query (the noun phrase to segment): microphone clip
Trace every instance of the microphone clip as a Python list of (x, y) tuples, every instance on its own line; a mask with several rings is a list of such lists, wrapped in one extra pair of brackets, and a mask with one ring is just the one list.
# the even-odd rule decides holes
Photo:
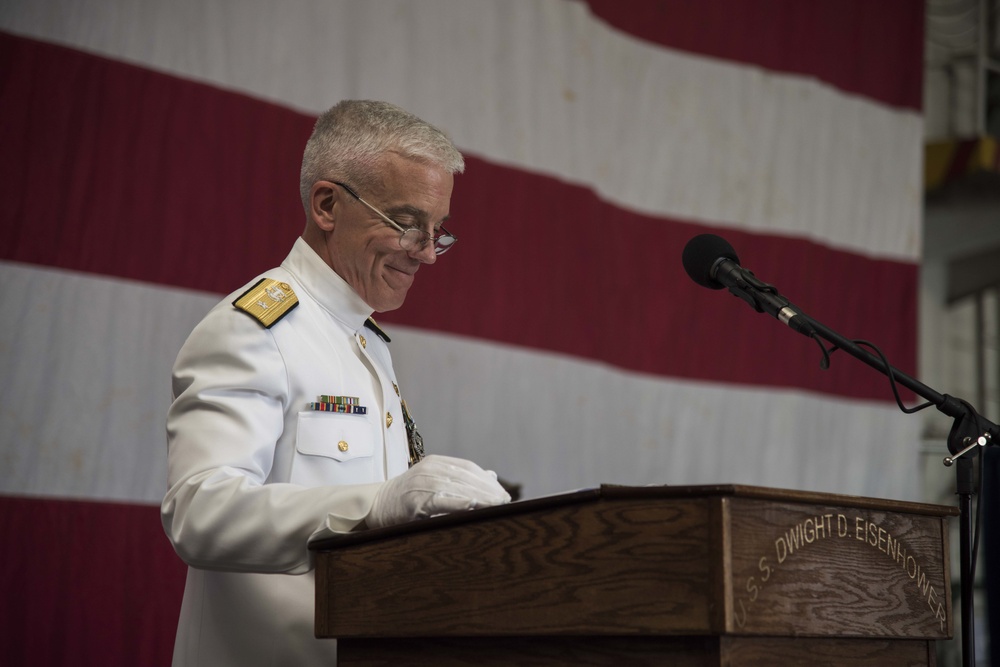
[(788, 299), (782, 296), (774, 286), (760, 280), (749, 270), (728, 258), (719, 258), (711, 270), (712, 278), (722, 284), (734, 295), (745, 301), (757, 312), (769, 314), (794, 330), (804, 335), (811, 337), (816, 333), (808, 320)]
[[(779, 310), (789, 304), (788, 300), (781, 296), (775, 287), (758, 279), (750, 270), (743, 268), (724, 258), (718, 261), (717, 268), (713, 270), (713, 275), (725, 285), (731, 293), (745, 301), (758, 312), (771, 314), (776, 317)], [(725, 271), (727, 279), (720, 279), (719, 275), (720, 271)]]

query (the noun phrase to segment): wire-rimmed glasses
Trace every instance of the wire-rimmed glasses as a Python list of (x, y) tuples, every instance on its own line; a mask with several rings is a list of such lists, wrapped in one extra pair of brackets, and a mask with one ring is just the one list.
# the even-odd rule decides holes
[(433, 237), (427, 231), (414, 227), (405, 227), (396, 222), (387, 215), (358, 195), (350, 186), (338, 181), (329, 181), (344, 189), (389, 225), (401, 233), (400, 242), (401, 248), (409, 252), (418, 252), (422, 250), (433, 240), (433, 248), (436, 255), (444, 254), (457, 242), (457, 238), (442, 225), (440, 228), (441, 234)]

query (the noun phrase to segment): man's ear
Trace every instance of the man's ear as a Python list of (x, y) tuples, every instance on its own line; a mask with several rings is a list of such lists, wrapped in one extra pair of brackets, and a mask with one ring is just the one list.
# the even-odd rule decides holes
[(340, 190), (329, 181), (318, 181), (311, 187), (310, 198), (310, 217), (317, 227), (326, 232), (332, 232), (335, 226), (340, 200)]

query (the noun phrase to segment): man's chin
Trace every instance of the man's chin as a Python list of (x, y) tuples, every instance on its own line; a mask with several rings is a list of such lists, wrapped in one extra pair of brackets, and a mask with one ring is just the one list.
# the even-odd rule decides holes
[(381, 295), (368, 304), (376, 313), (382, 313), (392, 311), (401, 307), (405, 300), (406, 292), (405, 290), (400, 293)]

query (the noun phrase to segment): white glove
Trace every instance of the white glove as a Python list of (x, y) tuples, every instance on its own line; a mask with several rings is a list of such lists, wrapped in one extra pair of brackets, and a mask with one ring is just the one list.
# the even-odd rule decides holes
[(484, 470), (471, 461), (442, 455), (429, 455), (402, 474), (385, 482), (377, 492), (366, 522), (369, 528), (383, 527), (440, 514), (511, 502), (510, 496), (499, 483), (495, 472)]

